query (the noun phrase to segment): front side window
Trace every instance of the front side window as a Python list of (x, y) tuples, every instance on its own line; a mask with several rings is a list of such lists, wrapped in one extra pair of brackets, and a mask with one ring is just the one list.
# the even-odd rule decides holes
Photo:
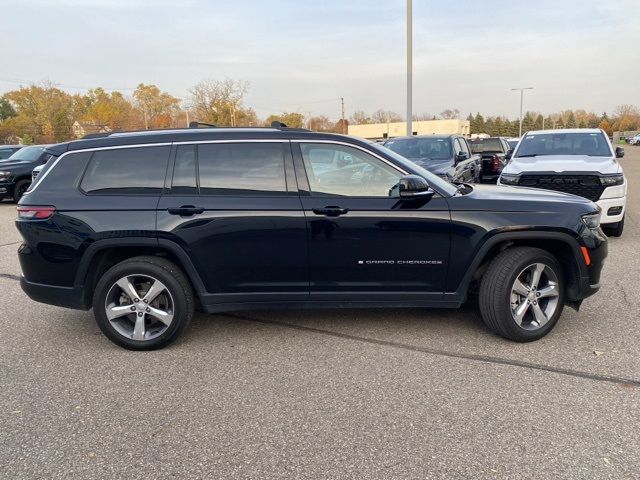
[(163, 188), (170, 148), (169, 146), (154, 146), (150, 147), (127, 148), (96, 151), (93, 155), (81, 182), (80, 188), (86, 193), (97, 194), (160, 194)]
[(402, 176), (401, 172), (375, 157), (355, 148), (341, 145), (302, 143), (301, 148), (304, 163), (312, 195), (368, 197), (387, 197), (395, 195), (395, 187)]
[(34, 161), (38, 160), (45, 147), (37, 146), (28, 146), (30, 147), (25, 147), (17, 151), (9, 158), (13, 161)]
[(283, 144), (278, 142), (268, 143), (223, 143), (201, 144), (197, 146), (197, 158), (199, 177), (200, 193), (212, 195), (282, 195), (287, 193), (284, 161)]
[(517, 157), (529, 157), (555, 155), (574, 155), (597, 156), (612, 156), (607, 139), (603, 133), (586, 132), (584, 133), (558, 133), (528, 134), (521, 139), (517, 152)]

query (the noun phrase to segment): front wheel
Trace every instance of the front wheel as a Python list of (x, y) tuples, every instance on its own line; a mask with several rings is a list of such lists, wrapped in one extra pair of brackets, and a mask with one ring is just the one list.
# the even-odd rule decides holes
[(479, 300), (482, 317), (487, 326), (497, 334), (514, 341), (525, 342), (537, 340), (543, 337), (552, 330), (561, 314), (564, 304), (564, 293), (565, 287), (561, 267), (555, 258), (545, 250), (528, 247), (514, 247), (503, 252), (491, 262), (481, 281)]
[(194, 297), (190, 283), (182, 271), (173, 263), (159, 257), (135, 257), (119, 263), (112, 267), (101, 277), (94, 292), (93, 309), (98, 326), (111, 341), (129, 350), (150, 350), (162, 348), (176, 340), (190, 322), (194, 312)]
[(25, 179), (17, 182), (14, 188), (14, 192), (13, 197), (14, 201), (17, 203), (27, 190), (29, 187), (31, 183), (31, 181)]

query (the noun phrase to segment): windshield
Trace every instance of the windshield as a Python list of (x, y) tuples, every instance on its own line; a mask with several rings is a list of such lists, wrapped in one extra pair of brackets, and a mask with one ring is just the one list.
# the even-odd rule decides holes
[(544, 156), (553, 155), (575, 155), (598, 156), (613, 156), (606, 137), (601, 133), (591, 133), (555, 133), (533, 134), (524, 136), (519, 145), (516, 157)]
[(451, 143), (449, 138), (425, 137), (427, 138), (405, 138), (393, 139), (386, 142), (384, 146), (408, 159), (439, 160), (448, 160), (453, 158), (451, 147)]
[(38, 160), (44, 148), (40, 146), (32, 146), (30, 147), (26, 147), (21, 149), (16, 152), (6, 160), (9, 161), (18, 161), (16, 160), (25, 161), (33, 161)]
[(498, 138), (487, 138), (485, 139), (475, 139), (471, 141), (471, 147), (472, 153), (481, 153), (486, 152), (499, 153), (503, 152), (502, 144)]
[(428, 184), (446, 194), (451, 196), (455, 194), (458, 190), (455, 186), (404, 157), (398, 154), (392, 150), (384, 146), (371, 142), (369, 146), (372, 149), (392, 158), (403, 167), (418, 174), (427, 180)]

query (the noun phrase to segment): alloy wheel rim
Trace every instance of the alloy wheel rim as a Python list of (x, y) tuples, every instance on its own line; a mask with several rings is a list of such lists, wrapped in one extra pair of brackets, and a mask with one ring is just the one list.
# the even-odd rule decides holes
[(526, 267), (518, 274), (511, 288), (510, 301), (511, 315), (518, 326), (526, 330), (534, 331), (544, 327), (552, 318), (558, 309), (560, 288), (557, 276), (553, 270), (547, 265), (542, 263), (535, 263)]
[(139, 274), (125, 276), (116, 281), (108, 291), (105, 301), (105, 312), (108, 320), (113, 328), (121, 335), (128, 339), (136, 341), (150, 341), (160, 336), (167, 331), (174, 318), (174, 302), (170, 291), (162, 282), (152, 276)]

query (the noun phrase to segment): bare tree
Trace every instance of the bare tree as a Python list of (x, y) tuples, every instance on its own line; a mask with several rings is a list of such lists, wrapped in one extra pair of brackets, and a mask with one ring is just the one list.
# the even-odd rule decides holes
[(460, 115), (460, 111), (457, 109), (447, 109), (445, 110), (444, 110), (440, 113), (440, 117), (443, 119), (458, 119)]
[(196, 120), (217, 125), (223, 125), (238, 126), (239, 117), (247, 115), (242, 103), (249, 86), (248, 82), (226, 78), (223, 80), (207, 79), (202, 81), (190, 89), (191, 101), (196, 116)]

